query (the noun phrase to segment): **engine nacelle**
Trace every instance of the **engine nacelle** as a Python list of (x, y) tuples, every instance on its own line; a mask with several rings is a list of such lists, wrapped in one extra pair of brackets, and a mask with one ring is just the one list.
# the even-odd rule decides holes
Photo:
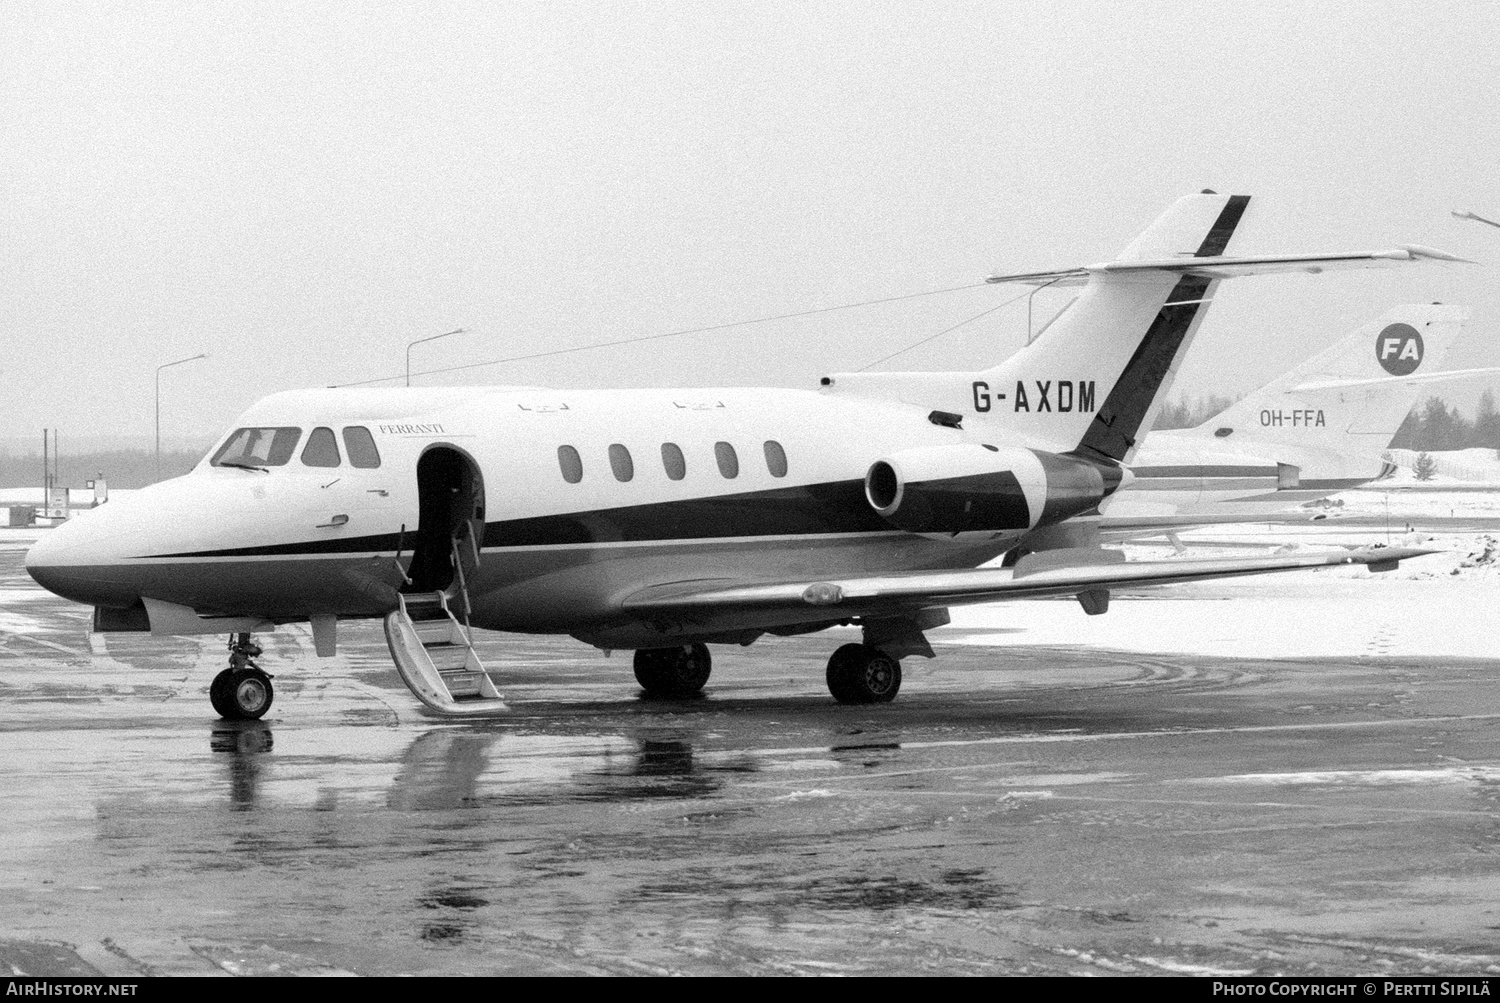
[(865, 486), (868, 503), (893, 526), (914, 533), (940, 534), (1025, 532), (1090, 510), (1119, 487), (1129, 473), (1115, 465), (1031, 449), (967, 443), (903, 451), (874, 462), (866, 473)]

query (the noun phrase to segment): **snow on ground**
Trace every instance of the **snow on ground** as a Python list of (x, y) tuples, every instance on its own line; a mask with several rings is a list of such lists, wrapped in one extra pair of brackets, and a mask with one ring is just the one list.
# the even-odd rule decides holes
[[(9, 526), (10, 507), (24, 505), (40, 511), (43, 507), (42, 490), (39, 486), (29, 488), (0, 488), (0, 549), (8, 549), (7, 538), (4, 534), (4, 529)], [(75, 512), (85, 510), (92, 505), (92, 493), (81, 489), (74, 489), (71, 500), (71, 507)], [(37, 533), (46, 531), (48, 526), (28, 527), (23, 531), (30, 535), (26, 538), (34, 543)], [(110, 497), (118, 497), (131, 494), (138, 489), (116, 489), (110, 491)]]
[[(953, 624), (932, 633), (932, 641), (961, 644), (1080, 646), (1148, 653), (1171, 653), (1253, 658), (1383, 656), (1500, 657), (1500, 532), (1400, 533), (1387, 540), (1384, 530), (1352, 529), (1321, 523), (1303, 527), (1253, 525), (1212, 527), (1179, 535), (1190, 557), (1311, 551), (1379, 543), (1431, 547), (1441, 552), (1403, 562), (1396, 571), (1374, 574), (1363, 567), (1337, 567), (1163, 587), (1117, 590), (1108, 613), (1090, 618), (1072, 598), (1001, 603), (953, 609)], [(1172, 559), (1177, 550), (1166, 544), (1126, 546), (1128, 560)]]
[[(1455, 482), (1487, 483), (1491, 486), (1500, 481), (1500, 452), (1492, 448), (1477, 447), (1469, 449), (1427, 452), (1434, 464), (1434, 479)], [(1401, 468), (1397, 475), (1400, 479), (1415, 481), (1415, 476), (1412, 470), (1421, 452), (1407, 449), (1391, 449), (1386, 451), (1387, 457)]]
[(1304, 508), (1308, 511), (1324, 513), (1331, 519), (1354, 516), (1388, 519), (1398, 531), (1408, 523), (1419, 524), (1426, 519), (1439, 518), (1500, 519), (1500, 490), (1457, 489), (1448, 485), (1394, 487), (1383, 489), (1371, 486), (1341, 493), (1323, 501), (1311, 503)]
[(1500, 588), (1495, 583), (1334, 580), (1329, 572), (1297, 572), (1265, 578), (1274, 585), (1249, 584), (1250, 580), (1222, 584), (1206, 599), (1191, 586), (1167, 587), (1151, 598), (1120, 595), (1103, 616), (1088, 617), (1073, 600), (1024, 601), (953, 609), (953, 624), (930, 635), (934, 642), (999, 646), (1027, 645), (1078, 646), (1147, 653), (1172, 653), (1247, 658), (1397, 656), (1500, 657)]
[[(42, 488), (38, 486), (28, 487), (0, 488), (0, 506), (15, 504), (31, 505), (40, 507), (42, 503)], [(73, 502), (87, 505), (92, 499), (92, 493), (86, 489), (73, 487)], [(109, 492), (110, 498), (132, 494), (141, 489), (117, 488), (110, 488)]]
[(27, 550), (42, 534), (48, 531), (44, 528), (39, 529), (35, 527), (21, 528), (7, 528), (0, 522), (0, 551), (19, 550)]

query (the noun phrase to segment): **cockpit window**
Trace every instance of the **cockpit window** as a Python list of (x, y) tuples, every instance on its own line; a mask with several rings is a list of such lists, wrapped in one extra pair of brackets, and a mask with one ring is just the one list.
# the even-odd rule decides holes
[(215, 466), (235, 465), (261, 467), (285, 465), (290, 459), (301, 434), (301, 429), (294, 427), (251, 427), (236, 430), (209, 462)]
[(331, 429), (326, 427), (317, 427), (310, 433), (301, 454), (301, 462), (305, 465), (315, 467), (336, 467), (340, 465), (341, 459), (335, 435)]
[(373, 437), (366, 427), (358, 426), (348, 426), (343, 429), (344, 442), (347, 454), (353, 467), (358, 468), (378, 468), (381, 464), (381, 459)]

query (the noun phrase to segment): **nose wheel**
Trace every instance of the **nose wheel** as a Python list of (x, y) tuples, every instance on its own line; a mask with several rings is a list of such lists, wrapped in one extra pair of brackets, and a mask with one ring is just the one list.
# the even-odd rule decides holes
[(253, 720), (261, 718), (271, 707), (274, 697), (274, 689), (271, 682), (272, 677), (261, 669), (253, 659), (263, 653), (263, 649), (253, 641), (249, 633), (232, 634), (228, 644), (229, 656), (229, 667), (221, 671), (212, 681), (209, 692), (211, 705), (221, 717), (231, 720)]

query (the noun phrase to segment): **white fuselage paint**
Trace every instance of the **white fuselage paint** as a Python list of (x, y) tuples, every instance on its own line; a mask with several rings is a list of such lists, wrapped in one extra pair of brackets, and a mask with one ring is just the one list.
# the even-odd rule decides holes
[[(481, 563), (468, 578), (476, 625), (503, 630), (570, 633), (636, 643), (768, 626), (752, 618), (643, 628), (619, 614), (621, 600), (640, 588), (690, 580), (747, 580), (974, 567), (1001, 553), (1023, 530), (931, 539), (886, 527), (863, 497), (863, 479), (872, 462), (907, 449), (997, 440), (994, 428), (952, 429), (928, 422), (926, 410), (898, 403), (793, 390), (732, 388), (696, 390), (309, 390), (274, 394), (242, 414), (236, 427), (295, 426), (306, 436), (314, 427), (364, 426), (373, 434), (382, 459), (378, 469), (307, 467), (297, 457), (266, 472), (200, 463), (190, 474), (112, 501), (49, 534), (28, 556), (28, 569), (50, 589), (83, 602), (124, 607), (141, 595), (210, 613), (256, 615), (283, 622), (319, 615), (378, 616), (392, 609), (401, 580), (398, 547), (409, 557), (418, 537), (417, 459), (432, 446), (452, 447), (472, 459), (482, 477), (486, 533)], [(686, 459), (686, 477), (669, 479), (661, 452), (663, 443), (676, 443)], [(577, 448), (584, 472), (577, 484), (563, 479), (558, 447)], [(634, 476), (619, 481), (608, 454), (612, 444), (629, 450)], [(765, 453), (766, 441), (778, 442), (787, 457), (786, 473), (775, 477)], [(723, 475), (715, 444), (730, 443), (739, 463), (736, 477)], [(788, 511), (784, 533), (765, 512), (778, 504)]]

